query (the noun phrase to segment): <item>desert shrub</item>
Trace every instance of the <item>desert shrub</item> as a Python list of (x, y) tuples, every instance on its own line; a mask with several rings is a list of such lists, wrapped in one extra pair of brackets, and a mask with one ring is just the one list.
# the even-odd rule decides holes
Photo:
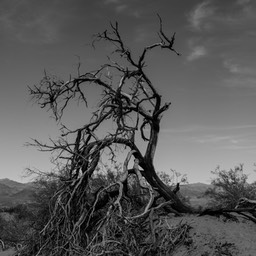
[(48, 221), (50, 217), (50, 205), (54, 203), (52, 201), (55, 193), (58, 187), (59, 182), (55, 179), (51, 179), (48, 177), (39, 176), (41, 177), (34, 183), (36, 193), (34, 194), (33, 203), (29, 204), (21, 204), (15, 205), (11, 207), (6, 207), (2, 209), (2, 213), (0, 216), (0, 238), (4, 243), (6, 248), (15, 246), (19, 244), (24, 245), (23, 255), (34, 255), (35, 249), (40, 243), (39, 234)]
[[(40, 175), (35, 183), (36, 191), (34, 196), (33, 213), (30, 217), (30, 223), (31, 231), (28, 239), (24, 247), (21, 255), (33, 255), (37, 253), (41, 242), (42, 237), (40, 234), (51, 218), (53, 213), (56, 200), (63, 184), (69, 182), (66, 178), (64, 173), (64, 175), (58, 177), (52, 176), (46, 176)], [(121, 173), (121, 165), (114, 165), (113, 168), (106, 166), (99, 167), (92, 177), (90, 183), (92, 194), (97, 194), (101, 189), (117, 182)], [(128, 182), (127, 186), (129, 187), (128, 192), (129, 190), (131, 200), (125, 202), (122, 200), (123, 211), (130, 212), (139, 207), (135, 207), (139, 200), (136, 193), (136, 187), (140, 187), (134, 182)], [(96, 214), (93, 217), (92, 223), (97, 223), (98, 221), (105, 220), (107, 210), (113, 202), (111, 200), (105, 207)], [(92, 196), (84, 191), (85, 206), (89, 205), (93, 199)], [(74, 219), (76, 215), (76, 209), (71, 209)], [(97, 243), (100, 238), (97, 236), (94, 242)], [(119, 220), (115, 228), (121, 223)], [(94, 229), (93, 225), (88, 228)], [(131, 177), (127, 180), (131, 181)], [(111, 220), (115, 217), (111, 218)]]
[(205, 194), (213, 198), (213, 205), (223, 207), (234, 208), (237, 204), (239, 199), (243, 197), (250, 199), (256, 199), (256, 183), (249, 184), (247, 181), (248, 177), (249, 176), (244, 173), (243, 166), (244, 165), (240, 165), (228, 171), (226, 170), (221, 170), (219, 166), (215, 171), (211, 172), (217, 176), (212, 181), (213, 188), (208, 189)]
[(28, 205), (26, 204), (19, 204), (14, 206), (13, 206), (5, 210), (5, 212), (9, 212), (8, 213), (13, 215), (16, 219), (21, 220), (25, 220), (31, 217), (29, 216), (32, 214), (30, 210)]
[[(182, 224), (173, 229), (167, 226), (159, 225), (167, 219), (162, 220), (157, 216), (158, 210), (153, 211), (150, 215), (146, 214), (139, 218), (128, 220), (122, 217), (114, 206), (114, 201), (110, 200), (102, 209), (91, 215), (90, 208), (86, 209), (93, 199), (85, 190), (82, 198), (78, 197), (78, 200), (85, 205), (84, 212), (89, 216), (91, 225), (88, 228), (86, 220), (80, 227), (82, 235), (86, 240), (81, 239), (79, 246), (73, 244), (78, 252), (84, 255), (95, 255), (107, 251), (115, 252), (115, 255), (123, 255), (131, 253), (138, 256), (140, 252), (144, 251), (146, 255), (159, 255), (173, 249), (177, 245), (172, 243), (167, 239), (169, 235), (174, 236), (177, 234), (181, 237), (176, 240), (180, 242), (185, 239), (187, 226)], [(55, 201), (62, 188), (63, 182), (70, 182), (64, 177), (59, 177), (59, 179), (40, 178), (36, 183), (37, 189), (35, 196), (35, 203), (33, 206), (33, 214), (30, 219), (31, 223), (30, 233), (21, 255), (36, 255), (44, 240), (48, 240), (48, 248), (52, 248), (50, 243), (54, 243), (53, 239), (49, 240), (49, 237), (43, 237), (42, 232), (53, 214)], [(123, 214), (128, 217), (142, 214), (150, 198), (148, 191), (140, 187), (136, 175), (130, 174), (127, 180), (127, 189), (126, 194), (120, 202), (122, 206)], [(107, 166), (102, 166), (94, 173), (90, 182), (90, 188), (95, 196), (99, 193), (100, 189), (115, 184), (119, 179), (122, 171), (121, 166), (117, 165), (112, 168)], [(73, 218), (76, 218), (76, 209), (71, 208)], [(170, 181), (173, 186), (172, 178), (167, 175), (163, 176)], [(63, 216), (59, 212), (59, 222), (63, 221)], [(69, 235), (60, 233), (58, 237)], [(102, 223), (99, 231), (98, 223)], [(43, 251), (43, 253), (51, 253), (48, 251)], [(88, 244), (86, 239), (89, 239), (90, 243)], [(160, 244), (162, 249), (159, 251)], [(87, 254), (84, 250), (86, 247)]]
[(3, 213), (6, 215), (0, 215), (0, 238), (4, 246), (3, 250), (9, 247), (14, 247), (18, 244), (20, 244), (27, 240), (27, 224), (25, 220), (24, 222), (24, 219), (17, 218), (16, 216), (9, 213)]
[(31, 220), (34, 215), (29, 206), (25, 204), (19, 204), (10, 207), (6, 207), (2, 209), (2, 212), (0, 216), (0, 238), (3, 242), (5, 246), (5, 248), (12, 247), (23, 244), (27, 242), (29, 238), (29, 234), (31, 230)]
[(190, 197), (188, 196), (184, 196), (184, 194), (182, 192), (182, 187), (180, 190), (180, 185), (183, 185), (188, 184), (187, 174), (182, 174), (179, 172), (173, 169), (170, 169), (171, 173), (172, 174), (167, 173), (162, 171), (157, 173), (157, 174), (162, 181), (173, 190), (173, 191), (177, 189), (177, 185), (179, 189), (178, 190), (176, 193), (177, 193), (179, 197), (182, 201), (183, 202), (188, 205), (190, 204)]
[(33, 203), (29, 207), (30, 214), (27, 218), (27, 235), (21, 255), (35, 255), (38, 248), (40, 244), (40, 233), (43, 229), (51, 217), (51, 207), (53, 209), (56, 198), (55, 194), (63, 181), (64, 177), (63, 176), (59, 177), (55, 177), (54, 175), (47, 175), (45, 176), (41, 174), (34, 182), (35, 192), (33, 198)]
[(181, 173), (173, 169), (170, 169), (171, 173), (172, 174), (167, 173), (163, 171), (159, 172), (157, 172), (157, 174), (162, 181), (167, 185), (171, 187), (176, 186), (177, 183), (183, 184), (187, 184), (188, 183), (187, 179), (187, 175), (185, 174), (182, 175)]
[[(42, 177), (40, 179), (36, 181), (35, 186), (36, 184), (36, 192), (34, 196), (34, 210), (35, 214), (34, 215), (36, 219), (37, 227), (39, 230), (44, 227), (44, 226), (49, 219), (50, 217), (50, 208), (54, 206), (55, 201), (55, 197), (54, 196), (60, 185), (60, 181), (55, 178), (51, 179)], [(37, 221), (40, 220), (40, 222)]]

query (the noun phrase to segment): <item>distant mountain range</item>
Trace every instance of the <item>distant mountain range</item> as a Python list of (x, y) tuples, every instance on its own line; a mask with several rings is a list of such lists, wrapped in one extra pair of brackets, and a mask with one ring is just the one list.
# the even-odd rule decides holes
[(185, 196), (192, 198), (199, 197), (203, 196), (207, 189), (212, 188), (213, 186), (209, 184), (200, 183), (200, 182), (198, 183), (194, 183), (185, 185), (181, 185), (180, 188), (180, 192)]
[(28, 203), (33, 201), (33, 195), (35, 194), (35, 190), (32, 183), (21, 183), (8, 179), (0, 179), (0, 207), (3, 206), (11, 206), (24, 203)]
[[(32, 183), (21, 183), (8, 179), (0, 179), (0, 207), (3, 206), (13, 206), (18, 204), (27, 203), (33, 202), (33, 197), (35, 193), (35, 188)], [(192, 183), (194, 184), (181, 185), (180, 187), (180, 191), (182, 195), (187, 196), (191, 198), (201, 197), (207, 189), (211, 187), (211, 185), (202, 183)]]

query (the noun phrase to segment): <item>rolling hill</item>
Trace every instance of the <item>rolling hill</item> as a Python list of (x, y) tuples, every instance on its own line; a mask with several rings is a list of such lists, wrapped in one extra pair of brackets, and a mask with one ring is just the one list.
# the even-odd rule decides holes
[[(32, 185), (32, 183), (21, 183), (8, 179), (0, 179), (0, 206), (12, 206), (18, 204), (31, 202), (33, 200), (33, 196), (35, 192), (35, 190)], [(198, 198), (202, 197), (204, 193), (207, 189), (211, 187), (211, 185), (202, 183), (192, 183), (194, 184), (181, 185), (180, 188), (180, 193), (186, 197), (192, 198)]]
[(7, 207), (19, 204), (31, 202), (33, 200), (33, 196), (35, 192), (35, 190), (31, 187), (31, 183), (21, 183), (8, 179), (0, 179), (0, 206), (7, 206)]
[(187, 196), (191, 198), (200, 197), (202, 197), (207, 189), (210, 188), (212, 188), (212, 185), (208, 184), (200, 183), (193, 183), (191, 184), (181, 185), (180, 188), (180, 192), (185, 196)]

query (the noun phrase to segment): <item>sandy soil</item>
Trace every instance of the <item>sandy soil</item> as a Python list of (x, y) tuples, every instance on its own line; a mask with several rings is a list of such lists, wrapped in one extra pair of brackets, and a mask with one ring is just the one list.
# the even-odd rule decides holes
[(13, 249), (9, 249), (5, 251), (0, 251), (0, 256), (14, 256), (15, 254), (15, 250)]
[(252, 222), (240, 218), (238, 222), (228, 220), (222, 217), (219, 218), (210, 216), (202, 216), (186, 215), (188, 216), (173, 218), (170, 222), (171, 225), (176, 225), (182, 220), (192, 227), (189, 232), (189, 236), (190, 244), (181, 246), (171, 255), (180, 256), (228, 256), (256, 256), (256, 225)]
[[(181, 221), (188, 224), (191, 228), (189, 232), (186, 245), (179, 246), (171, 255), (174, 256), (256, 256), (256, 224), (255, 224), (240, 217), (238, 222), (228, 220), (223, 217), (217, 218), (218, 217), (208, 216), (185, 215), (182, 217), (174, 217), (169, 220), (169, 226), (177, 226)], [(16, 253), (12, 249), (7, 251), (0, 251), (0, 256), (12, 256)]]

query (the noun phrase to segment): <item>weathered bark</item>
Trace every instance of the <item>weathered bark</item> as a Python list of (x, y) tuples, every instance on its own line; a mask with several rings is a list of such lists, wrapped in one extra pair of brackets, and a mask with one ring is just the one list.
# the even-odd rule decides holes
[(152, 187), (167, 201), (173, 201), (172, 206), (172, 208), (176, 210), (177, 211), (184, 213), (188, 213), (193, 212), (193, 209), (192, 208), (181, 201), (176, 193), (174, 193), (170, 187), (163, 183), (159, 177), (157, 175), (153, 166), (149, 166), (146, 170), (144, 175), (147, 180)]

